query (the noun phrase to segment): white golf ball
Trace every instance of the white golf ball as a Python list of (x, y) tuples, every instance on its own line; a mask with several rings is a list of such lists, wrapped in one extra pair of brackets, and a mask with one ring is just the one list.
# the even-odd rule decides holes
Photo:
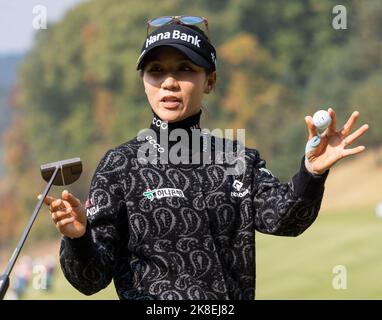
[(330, 125), (332, 120), (328, 112), (324, 110), (318, 110), (313, 116), (313, 121), (315, 126), (320, 130), (325, 130)]

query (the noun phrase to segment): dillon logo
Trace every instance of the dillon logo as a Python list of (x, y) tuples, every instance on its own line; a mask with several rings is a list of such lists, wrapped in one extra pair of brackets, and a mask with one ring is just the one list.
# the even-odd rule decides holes
[(241, 191), (243, 184), (243, 183), (235, 179), (232, 185), (237, 191), (231, 191), (231, 196), (234, 197), (240, 197), (240, 198), (245, 196), (245, 195), (249, 193), (249, 190), (247, 189), (245, 189)]
[(153, 35), (146, 39), (146, 48), (156, 42), (162, 40), (171, 39), (184, 41), (192, 44), (200, 48), (200, 43), (201, 39), (199, 39), (198, 35), (193, 36), (186, 33), (181, 32), (178, 30), (173, 30), (173, 32), (168, 32), (160, 33)]
[(154, 199), (155, 198), (160, 199), (164, 197), (185, 197), (183, 192), (181, 189), (169, 188), (163, 188), (159, 189), (155, 189), (153, 190), (149, 189), (145, 192), (143, 194), (147, 199), (153, 201)]

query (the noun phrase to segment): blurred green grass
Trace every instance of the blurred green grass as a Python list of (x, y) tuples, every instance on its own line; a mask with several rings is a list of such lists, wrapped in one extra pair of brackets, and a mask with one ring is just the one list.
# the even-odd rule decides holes
[[(373, 208), (355, 209), (350, 211), (321, 213), (314, 224), (303, 234), (296, 238), (278, 237), (257, 233), (256, 242), (257, 278), (256, 299), (382, 299), (382, 262), (380, 249), (382, 242), (382, 220), (377, 218)], [(52, 291), (28, 289), (23, 299), (118, 299), (113, 284), (95, 295), (89, 296), (83, 295), (76, 290), (65, 280), (60, 269), (57, 269)], [(335, 275), (332, 270), (335, 265), (344, 265), (347, 270), (347, 290), (333, 290), (332, 282)]]
[(108, 287), (93, 295), (87, 296), (81, 293), (71, 286), (69, 282), (65, 278), (60, 268), (56, 269), (56, 275), (51, 290), (37, 290), (33, 289), (32, 285), (29, 285), (27, 290), (24, 297), (23, 295), (23, 300), (114, 300), (118, 299), (113, 283), (111, 283)]
[[(350, 210), (341, 212), (320, 214), (315, 223), (304, 233), (296, 238), (283, 238), (257, 234), (257, 299), (382, 299), (382, 261), (381, 257), (382, 231), (382, 220), (375, 215), (374, 207), (362, 210)], [(334, 290), (332, 283), (335, 276), (332, 269), (337, 265), (342, 265), (346, 267), (347, 273), (347, 289)]]

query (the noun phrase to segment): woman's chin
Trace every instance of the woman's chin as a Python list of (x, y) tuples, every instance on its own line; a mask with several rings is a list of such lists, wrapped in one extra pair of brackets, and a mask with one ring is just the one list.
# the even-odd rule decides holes
[(183, 111), (182, 113), (182, 109), (176, 108), (160, 108), (157, 113), (158, 116), (163, 120), (169, 122), (173, 122), (178, 120), (182, 117)]

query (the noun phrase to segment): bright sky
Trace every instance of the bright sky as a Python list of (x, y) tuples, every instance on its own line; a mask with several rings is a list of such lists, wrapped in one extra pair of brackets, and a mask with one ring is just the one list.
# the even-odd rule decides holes
[(86, 0), (4, 0), (0, 0), (0, 54), (9, 54), (23, 52), (30, 48), (33, 38), (35, 32), (44, 32), (44, 29), (36, 30), (33, 27), (32, 22), (36, 20), (40, 11), (33, 13), (33, 9), (40, 4), (46, 8), (47, 16), (47, 20), (50, 22), (54, 22), (60, 19), (68, 9), (69, 9)]

